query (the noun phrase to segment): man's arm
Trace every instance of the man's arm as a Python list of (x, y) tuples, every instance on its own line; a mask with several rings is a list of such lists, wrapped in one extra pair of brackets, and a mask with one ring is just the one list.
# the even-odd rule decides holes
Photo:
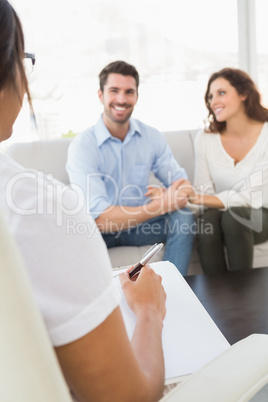
[(99, 401), (156, 401), (160, 399), (163, 390), (164, 378), (164, 366), (161, 337), (163, 325), (162, 321), (165, 315), (165, 302), (166, 296), (161, 283), (161, 277), (148, 267), (144, 267), (135, 283), (130, 281), (127, 274), (122, 274), (120, 280), (128, 302), (137, 317), (137, 322), (131, 343), (128, 339), (119, 307), (115, 309), (109, 317), (97, 328), (85, 336), (72, 343), (56, 348), (56, 352), (64, 374), (70, 387), (81, 402), (90, 400)]
[(188, 181), (184, 179), (179, 179), (173, 183), (166, 191), (160, 192), (158, 196), (153, 197), (152, 201), (144, 205), (133, 207), (113, 205), (109, 207), (96, 219), (96, 223), (101, 232), (108, 233), (110, 232), (123, 230), (130, 227), (133, 227), (150, 219), (178, 209), (181, 209), (185, 207), (188, 201), (189, 191)]

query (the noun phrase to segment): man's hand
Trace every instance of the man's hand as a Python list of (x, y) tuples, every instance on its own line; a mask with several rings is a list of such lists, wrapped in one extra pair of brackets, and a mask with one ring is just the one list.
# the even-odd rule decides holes
[(188, 198), (194, 195), (195, 193), (194, 189), (192, 185), (189, 180), (181, 179), (176, 181), (172, 184), (176, 183), (178, 184), (180, 191), (188, 197)]
[(107, 233), (120, 231), (137, 225), (155, 217), (184, 208), (188, 202), (188, 198), (194, 193), (191, 185), (189, 181), (184, 179), (180, 179), (173, 182), (169, 188), (157, 187), (149, 186), (145, 195), (150, 197), (150, 202), (146, 204), (137, 206), (112, 205), (102, 212), (100, 216), (96, 218), (96, 223), (99, 229), (103, 233)]
[(152, 201), (152, 199), (159, 199), (163, 194), (166, 190), (166, 188), (165, 187), (153, 186), (148, 186), (148, 189), (146, 193), (145, 194), (146, 197), (150, 197)]
[(163, 213), (169, 212), (173, 212), (175, 210), (181, 209), (185, 207), (190, 197), (194, 196), (194, 191), (191, 184), (188, 180), (180, 179), (173, 182), (171, 186), (167, 189), (162, 187), (156, 186), (149, 186), (147, 191), (145, 195), (151, 198), (152, 201), (156, 201), (160, 202)]
[(173, 212), (173, 211), (185, 208), (186, 205), (188, 201), (189, 194), (191, 193), (191, 186), (189, 182), (187, 180), (183, 179), (179, 179), (179, 180), (174, 181), (170, 187), (164, 192), (162, 196), (163, 200), (163, 205), (165, 212)]

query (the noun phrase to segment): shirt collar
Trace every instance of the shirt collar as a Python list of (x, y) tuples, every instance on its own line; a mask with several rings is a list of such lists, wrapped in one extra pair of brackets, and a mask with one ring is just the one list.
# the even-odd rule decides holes
[(138, 124), (137, 120), (136, 120), (132, 118), (130, 118), (130, 125), (129, 130), (127, 134), (127, 136), (130, 135), (128, 136), (132, 136), (136, 134), (137, 134), (141, 136), (141, 134), (142, 134)]
[[(100, 117), (94, 128), (95, 134), (96, 139), (99, 147), (106, 141), (108, 140), (112, 140), (113, 138), (103, 121), (103, 119), (101, 115)], [(130, 138), (136, 134), (141, 135), (141, 132), (138, 124), (136, 120), (132, 118), (130, 118), (130, 125), (126, 138)]]

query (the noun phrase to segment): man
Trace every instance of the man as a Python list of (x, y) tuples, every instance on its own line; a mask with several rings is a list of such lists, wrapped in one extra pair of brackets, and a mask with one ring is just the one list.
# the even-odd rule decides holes
[[(191, 187), (184, 170), (178, 164), (174, 158), (162, 134), (155, 129), (135, 120), (131, 116), (138, 99), (139, 76), (134, 66), (122, 61), (116, 61), (105, 67), (101, 72), (99, 76), (100, 81), (99, 98), (103, 105), (103, 113), (97, 124), (76, 137), (69, 146), (67, 169), (70, 178), (70, 182), (79, 186), (83, 189), (86, 202), (102, 234), (108, 248), (121, 245), (138, 245), (152, 244), (156, 242), (166, 242), (166, 247), (163, 259), (173, 262), (183, 275), (186, 275), (191, 254), (193, 238), (192, 228), (193, 220), (192, 212), (185, 208), (191, 191)], [(167, 189), (157, 192), (147, 187), (151, 170)]]

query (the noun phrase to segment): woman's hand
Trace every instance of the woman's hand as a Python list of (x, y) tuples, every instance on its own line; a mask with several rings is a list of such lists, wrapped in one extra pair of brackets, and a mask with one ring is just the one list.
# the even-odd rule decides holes
[(196, 205), (202, 205), (206, 207), (211, 208), (221, 209), (225, 207), (224, 205), (217, 196), (200, 194), (198, 193), (194, 193), (194, 195), (189, 197), (189, 202)]
[(149, 311), (153, 311), (159, 314), (159, 317), (163, 320), (166, 314), (166, 294), (162, 284), (162, 280), (161, 276), (157, 274), (148, 266), (144, 266), (141, 270), (135, 281), (132, 281), (129, 277), (128, 271), (120, 275), (120, 282), (128, 304), (131, 309), (137, 317), (142, 311), (142, 313), (146, 312), (146, 308)]
[(178, 189), (181, 191), (179, 192), (189, 198), (190, 197), (194, 195), (195, 193), (194, 189), (192, 185), (189, 180), (184, 179), (180, 179), (172, 183), (178, 183)]
[(193, 204), (200, 205), (204, 205), (204, 195), (196, 193), (195, 193), (189, 197), (189, 202)]

